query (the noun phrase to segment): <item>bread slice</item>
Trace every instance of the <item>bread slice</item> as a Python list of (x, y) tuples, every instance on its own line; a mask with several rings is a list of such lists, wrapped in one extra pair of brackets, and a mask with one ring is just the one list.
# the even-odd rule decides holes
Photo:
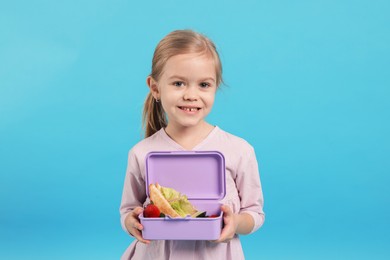
[(150, 199), (153, 203), (155, 205), (159, 208), (160, 212), (171, 217), (181, 217), (171, 206), (169, 203), (162, 194), (161, 191), (161, 187), (159, 184), (153, 185), (155, 184), (150, 184), (149, 187), (149, 191)]

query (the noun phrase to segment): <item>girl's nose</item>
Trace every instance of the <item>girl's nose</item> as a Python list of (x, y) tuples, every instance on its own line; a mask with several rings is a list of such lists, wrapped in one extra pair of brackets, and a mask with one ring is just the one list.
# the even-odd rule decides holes
[(183, 99), (189, 101), (196, 101), (198, 98), (197, 91), (196, 93), (196, 88), (191, 86), (189, 86), (186, 90), (184, 94)]

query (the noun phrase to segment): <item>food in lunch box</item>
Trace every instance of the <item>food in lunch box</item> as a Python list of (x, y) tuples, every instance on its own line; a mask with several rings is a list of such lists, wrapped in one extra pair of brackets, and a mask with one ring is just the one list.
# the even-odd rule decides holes
[(153, 204), (148, 204), (144, 209), (143, 213), (144, 217), (149, 218), (153, 218), (160, 217), (160, 213), (161, 215), (159, 208)]
[(155, 206), (157, 206), (161, 213), (171, 217), (185, 217), (189, 215), (192, 217), (199, 217), (206, 214), (205, 212), (198, 211), (189, 201), (186, 196), (175, 190), (171, 188), (161, 186), (157, 183), (155, 184), (150, 184), (149, 187), (150, 200), (152, 201)]

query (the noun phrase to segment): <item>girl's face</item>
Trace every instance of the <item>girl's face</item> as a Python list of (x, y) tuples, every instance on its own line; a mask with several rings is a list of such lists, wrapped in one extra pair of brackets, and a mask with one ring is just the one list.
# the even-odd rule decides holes
[(216, 82), (216, 72), (214, 59), (207, 55), (202, 55), (195, 53), (190, 53), (172, 56), (166, 63), (162, 75), (156, 83), (152, 78), (148, 77), (148, 83), (151, 89), (153, 96), (161, 102), (168, 119), (168, 125), (179, 128), (184, 127), (190, 127), (199, 126), (203, 123), (205, 118), (211, 111), (213, 105), (217, 87)]

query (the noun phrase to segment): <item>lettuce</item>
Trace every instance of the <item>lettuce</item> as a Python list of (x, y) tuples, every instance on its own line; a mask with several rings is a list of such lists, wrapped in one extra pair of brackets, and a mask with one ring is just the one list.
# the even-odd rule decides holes
[(187, 196), (181, 194), (177, 191), (171, 188), (161, 187), (161, 191), (162, 195), (166, 198), (172, 207), (180, 216), (184, 217), (188, 215), (192, 215), (198, 212), (188, 200)]

